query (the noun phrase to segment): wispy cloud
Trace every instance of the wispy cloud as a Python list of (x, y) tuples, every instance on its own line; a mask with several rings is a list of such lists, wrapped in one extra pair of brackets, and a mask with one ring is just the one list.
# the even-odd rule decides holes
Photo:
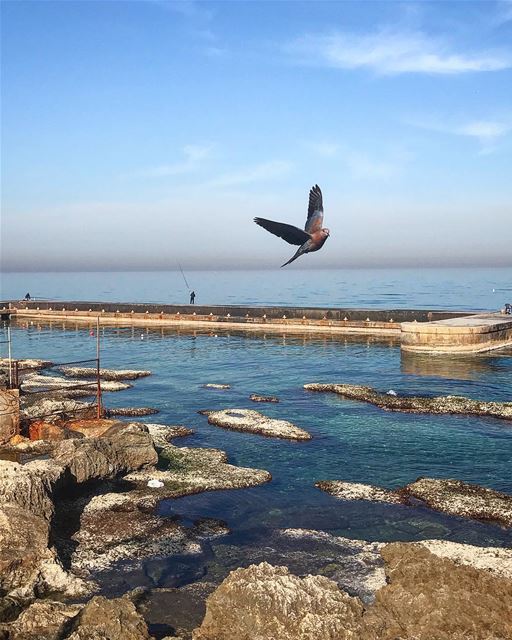
[(466, 137), (477, 141), (480, 146), (480, 154), (490, 154), (496, 149), (498, 142), (512, 132), (512, 118), (507, 120), (472, 120), (461, 123), (451, 124), (445, 122), (428, 120), (420, 121), (417, 120), (409, 121), (409, 124), (428, 130), (451, 135)]
[(456, 52), (445, 42), (428, 36), (420, 31), (404, 32), (388, 29), (383, 29), (375, 33), (363, 34), (336, 32), (328, 34), (309, 34), (286, 45), (286, 51), (302, 63), (324, 65), (335, 68), (348, 69), (366, 68), (380, 74), (394, 75), (403, 73), (452, 74), (501, 70), (512, 67), (512, 54), (508, 52), (493, 52), (483, 51), (470, 53)]
[(139, 171), (136, 175), (144, 177), (163, 177), (179, 175), (196, 171), (202, 166), (204, 160), (208, 159), (211, 155), (212, 146), (196, 145), (186, 145), (183, 149), (183, 153), (184, 159), (179, 162), (171, 164), (157, 166)]
[(223, 174), (209, 181), (206, 186), (211, 187), (227, 187), (243, 185), (259, 182), (263, 182), (281, 178), (289, 174), (294, 166), (290, 162), (285, 161), (275, 160), (256, 165), (239, 171), (235, 171)]

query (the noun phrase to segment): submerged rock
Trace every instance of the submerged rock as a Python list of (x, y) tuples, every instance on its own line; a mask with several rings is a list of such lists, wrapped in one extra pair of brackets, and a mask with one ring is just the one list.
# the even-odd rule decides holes
[(512, 420), (512, 402), (488, 402), (476, 400), (460, 396), (444, 396), (430, 397), (416, 396), (408, 397), (379, 392), (371, 387), (347, 384), (331, 384), (312, 383), (303, 385), (305, 390), (324, 392), (333, 392), (347, 398), (371, 403), (385, 410), (415, 413), (450, 414), (459, 414), (485, 416), (490, 416), (507, 420)]
[(105, 414), (108, 416), (140, 417), (159, 413), (159, 409), (148, 407), (113, 407), (105, 410)]
[(209, 423), (227, 429), (263, 435), (269, 437), (274, 437), (293, 440), (310, 440), (312, 437), (308, 432), (298, 427), (287, 421), (267, 417), (257, 411), (246, 409), (227, 409), (218, 411), (201, 411), (199, 412), (207, 416)]
[(266, 396), (255, 394), (250, 395), (250, 400), (254, 402), (259, 402), (278, 403), (280, 399), (274, 396)]
[(507, 494), (473, 484), (451, 479), (420, 478), (414, 482), (395, 490), (389, 490), (371, 485), (338, 481), (318, 481), (315, 486), (339, 499), (352, 500), (364, 500), (412, 505), (414, 500), (420, 500), (433, 509), (452, 515), (484, 521), (494, 522), (506, 527), (512, 527), (512, 496)]
[[(115, 370), (100, 368), (99, 373), (101, 379), (109, 381), (126, 380), (134, 380), (143, 377), (151, 376), (151, 371), (147, 370), (121, 370)], [(97, 374), (96, 368), (90, 367), (59, 367), (59, 370), (64, 376), (72, 378), (96, 378)]]
[(339, 499), (352, 500), (366, 500), (375, 502), (402, 503), (406, 501), (402, 495), (398, 492), (384, 489), (376, 486), (358, 483), (338, 481), (320, 481), (315, 483), (316, 487)]

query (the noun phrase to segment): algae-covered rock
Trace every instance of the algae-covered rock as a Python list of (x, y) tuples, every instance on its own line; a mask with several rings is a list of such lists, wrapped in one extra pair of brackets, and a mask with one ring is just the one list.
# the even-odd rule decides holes
[(231, 388), (231, 385), (227, 384), (217, 383), (207, 383), (202, 385), (203, 387), (204, 388), (220, 390), (227, 390)]
[(209, 423), (227, 429), (263, 435), (269, 437), (274, 437), (293, 440), (310, 440), (312, 437), (308, 432), (298, 427), (287, 421), (270, 418), (256, 411), (247, 409), (227, 409), (218, 411), (201, 411), (200, 413), (207, 415)]
[(334, 384), (311, 383), (303, 385), (305, 390), (323, 392), (332, 392), (346, 398), (371, 403), (385, 410), (415, 413), (450, 414), (459, 414), (485, 416), (490, 416), (507, 420), (512, 420), (512, 402), (487, 402), (460, 396), (439, 396), (435, 397), (417, 396), (402, 396), (379, 392), (371, 387), (347, 384)]
[(106, 409), (105, 414), (108, 416), (139, 417), (156, 414), (160, 412), (158, 409), (150, 407), (113, 407)]
[[(246, 488), (263, 484), (271, 480), (271, 474), (263, 470), (235, 466), (228, 463), (226, 454), (222, 451), (215, 449), (191, 448), (168, 445), (160, 454), (161, 466), (168, 468), (152, 469), (130, 473), (124, 479), (138, 484), (138, 491), (149, 497), (153, 501), (165, 498), (175, 498), (211, 490)], [(154, 489), (149, 494), (146, 486), (148, 481), (153, 479), (163, 481), (163, 487)]]
[(250, 640), (258, 639), (301, 640), (356, 640), (363, 609), (361, 602), (341, 591), (334, 582), (322, 576), (308, 576), (300, 578), (290, 573), (286, 567), (276, 567), (264, 562), (247, 568), (234, 570), (207, 600), (207, 612), (202, 624), (193, 634), (194, 640)]

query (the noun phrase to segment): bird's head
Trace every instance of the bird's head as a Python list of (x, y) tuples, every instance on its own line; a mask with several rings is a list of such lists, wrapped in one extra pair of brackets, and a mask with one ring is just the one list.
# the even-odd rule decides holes
[(330, 236), (330, 230), (327, 228), (322, 228), (322, 231), (325, 236), (328, 237)]

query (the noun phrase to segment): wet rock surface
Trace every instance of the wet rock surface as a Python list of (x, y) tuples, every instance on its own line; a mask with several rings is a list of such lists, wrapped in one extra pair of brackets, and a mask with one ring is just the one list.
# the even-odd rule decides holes
[(263, 435), (263, 436), (294, 440), (310, 440), (312, 437), (308, 432), (298, 427), (287, 421), (270, 418), (256, 411), (247, 409), (226, 409), (218, 411), (211, 411), (205, 410), (200, 412), (208, 417), (208, 422), (213, 425), (232, 430)]
[(439, 396), (435, 397), (413, 396), (402, 396), (379, 392), (371, 387), (347, 384), (334, 384), (311, 383), (303, 385), (305, 390), (323, 392), (333, 392), (345, 398), (367, 402), (389, 411), (397, 411), (413, 413), (454, 414), (489, 416), (506, 420), (512, 420), (512, 402), (488, 402), (476, 400), (460, 396)]
[(181, 437), (185, 437), (194, 433), (195, 432), (191, 429), (182, 425), (169, 425), (153, 423), (144, 423), (150, 434), (156, 447), (163, 448), (167, 446), (174, 438)]
[[(101, 379), (109, 381), (128, 380), (134, 380), (143, 377), (151, 376), (151, 371), (147, 370), (137, 370), (121, 369), (117, 370), (100, 368), (99, 373)], [(64, 376), (72, 378), (96, 378), (97, 374), (96, 368), (90, 367), (59, 367), (59, 370)]]
[(418, 480), (395, 490), (391, 490), (364, 484), (339, 481), (320, 481), (314, 484), (320, 489), (339, 499), (352, 500), (364, 500), (412, 505), (415, 500), (419, 500), (431, 508), (448, 514), (495, 523), (505, 527), (512, 527), (512, 496), (507, 494), (473, 484), (451, 479), (418, 478)]

